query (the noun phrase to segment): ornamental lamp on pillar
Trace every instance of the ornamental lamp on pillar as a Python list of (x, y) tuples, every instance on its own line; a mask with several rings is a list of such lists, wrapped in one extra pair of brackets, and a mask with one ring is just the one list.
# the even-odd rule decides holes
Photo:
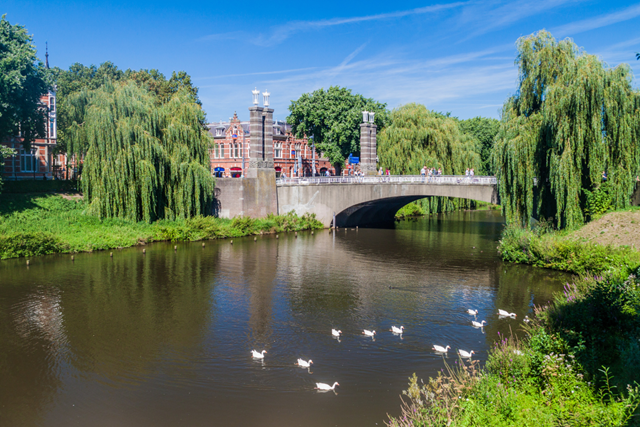
[(263, 97), (264, 107), (268, 107), (269, 105), (269, 101), (270, 93), (267, 91), (266, 90), (263, 94)]
[(374, 117), (375, 113), (374, 112), (370, 112), (368, 113), (369, 115), (369, 122), (373, 124), (374, 122)]
[(370, 113), (366, 111), (364, 111), (362, 112), (363, 116), (363, 123), (367, 123), (368, 121), (368, 117)]
[(256, 88), (252, 91), (253, 97), (253, 102), (254, 106), (257, 106), (259, 102), (259, 97), (260, 91)]

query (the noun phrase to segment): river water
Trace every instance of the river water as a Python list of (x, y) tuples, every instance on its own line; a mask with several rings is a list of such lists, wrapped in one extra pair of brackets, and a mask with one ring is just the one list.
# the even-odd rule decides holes
[[(565, 274), (502, 263), (495, 252), (503, 219), (496, 210), (455, 213), (401, 222), (389, 229), (325, 230), (309, 233), (272, 235), (250, 238), (198, 243), (158, 244), (124, 250), (86, 254), (39, 257), (26, 266), (24, 259), (0, 261), (0, 426), (382, 426), (388, 414), (398, 415), (401, 393), (413, 372), (425, 379), (456, 360), (455, 349), (475, 350), (477, 360), (486, 361), (487, 351), (499, 332), (518, 331), (534, 305), (547, 303), (569, 277)], [(479, 309), (478, 320), (488, 321), (484, 329), (473, 329), (467, 308)], [(314, 390), (315, 382), (340, 383), (335, 392), (320, 393)], [(453, 348), (446, 358), (431, 351), (433, 343)], [(293, 365), (298, 357), (315, 361), (310, 370)], [(498, 319), (497, 308), (517, 313), (517, 319)], [(250, 350), (268, 350), (263, 361), (253, 360)], [(403, 336), (393, 335), (388, 329), (393, 325), (406, 327)], [(340, 341), (331, 337), (332, 327), (344, 332)], [(374, 339), (361, 335), (364, 328), (377, 331)]]

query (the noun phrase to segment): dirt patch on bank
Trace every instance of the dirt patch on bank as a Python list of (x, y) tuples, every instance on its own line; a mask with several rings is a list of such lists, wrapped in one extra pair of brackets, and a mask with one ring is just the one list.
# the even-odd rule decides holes
[(590, 222), (579, 230), (570, 234), (568, 238), (574, 238), (583, 241), (605, 245), (624, 246), (631, 246), (640, 249), (640, 210), (624, 212), (614, 212), (607, 214), (595, 221)]
[(78, 201), (83, 199), (83, 195), (79, 193), (59, 193), (59, 195), (65, 199), (70, 200)]

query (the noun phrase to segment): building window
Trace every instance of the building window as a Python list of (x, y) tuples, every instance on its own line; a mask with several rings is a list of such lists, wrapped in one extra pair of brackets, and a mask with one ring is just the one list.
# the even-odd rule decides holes
[(38, 161), (37, 154), (37, 150), (38, 149), (34, 148), (30, 151), (25, 151), (23, 148), (21, 151), (21, 172), (37, 172), (37, 165), (38, 167), (37, 159)]
[(282, 156), (282, 143), (278, 142), (275, 142), (274, 145), (274, 157), (277, 158), (281, 158)]
[(239, 153), (240, 145), (239, 143), (234, 143), (234, 156), (235, 158), (239, 158), (240, 156), (240, 151)]
[(51, 112), (55, 112), (55, 99), (54, 97), (50, 97), (49, 103), (49, 107)]
[(224, 158), (225, 154), (224, 153), (224, 144), (219, 144), (220, 147), (219, 158)]
[(55, 119), (51, 119), (50, 122), (50, 128), (49, 137), (53, 139), (57, 138), (56, 137)]
[(221, 128), (216, 128), (216, 136), (222, 136), (223, 134), (223, 129)]

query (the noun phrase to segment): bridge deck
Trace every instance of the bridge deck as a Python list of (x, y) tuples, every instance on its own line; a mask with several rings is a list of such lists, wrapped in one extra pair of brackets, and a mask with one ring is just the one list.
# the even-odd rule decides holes
[(497, 184), (497, 178), (492, 176), (438, 176), (426, 177), (419, 175), (394, 175), (390, 176), (369, 176), (355, 177), (351, 176), (347, 177), (338, 176), (322, 177), (281, 178), (276, 179), (276, 186), (314, 185), (337, 184), (383, 184), (387, 183), (392, 184), (402, 183), (429, 184), (460, 185), (477, 185), (488, 186)]

